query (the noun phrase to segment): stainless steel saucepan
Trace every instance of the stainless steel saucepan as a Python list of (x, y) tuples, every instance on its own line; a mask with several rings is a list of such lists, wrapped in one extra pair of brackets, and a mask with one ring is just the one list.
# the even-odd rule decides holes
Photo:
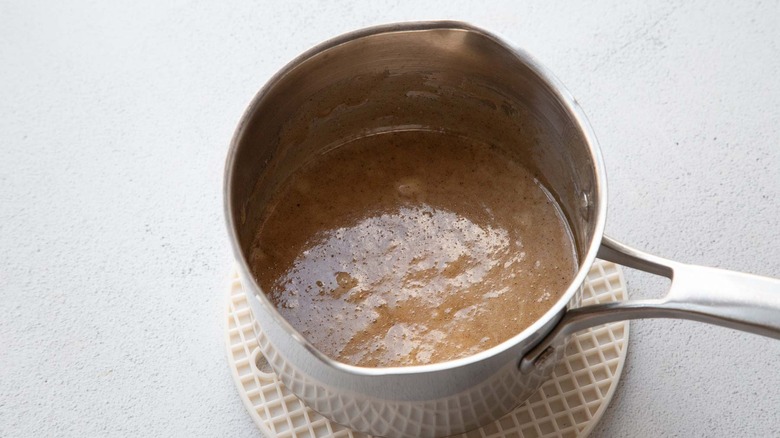
[[(323, 43), (298, 57), (276, 74), (255, 97), (238, 126), (227, 159), (225, 178), (225, 209), (230, 237), (252, 309), (266, 337), (260, 340), (262, 353), (286, 386), (314, 410), (355, 430), (388, 437), (423, 437), (444, 436), (472, 429), (502, 416), (531, 395), (549, 375), (556, 361), (562, 356), (566, 337), (573, 332), (604, 323), (635, 318), (681, 318), (711, 323), (780, 339), (780, 280), (675, 262), (640, 252), (604, 236), (606, 209), (606, 176), (596, 137), (578, 104), (557, 79), (529, 55), (484, 30), (459, 22), (414, 22), (375, 27), (353, 32)], [(533, 171), (559, 202), (572, 231), (578, 256), (579, 272), (559, 300), (536, 323), (499, 345), (468, 357), (429, 365), (392, 368), (364, 368), (343, 364), (323, 355), (281, 317), (255, 281), (247, 262), (260, 217), (275, 190), (292, 172), (308, 160), (349, 139), (387, 131), (412, 129), (445, 131), (499, 147)], [(664, 298), (578, 307), (582, 284), (596, 256), (672, 279), (671, 287)]]

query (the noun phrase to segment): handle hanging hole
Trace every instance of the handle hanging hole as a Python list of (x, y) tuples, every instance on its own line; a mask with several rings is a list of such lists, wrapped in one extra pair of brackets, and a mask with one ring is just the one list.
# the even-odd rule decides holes
[(276, 376), (266, 358), (262, 353), (261, 349), (258, 347), (253, 350), (250, 359), (250, 366), (252, 371), (255, 376), (262, 380), (272, 380), (276, 378)]

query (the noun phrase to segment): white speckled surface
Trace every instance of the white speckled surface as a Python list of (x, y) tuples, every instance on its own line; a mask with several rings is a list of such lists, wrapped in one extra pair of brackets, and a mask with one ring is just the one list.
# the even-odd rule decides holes
[[(588, 113), (602, 144), (610, 178), (608, 232), (628, 243), (680, 260), (780, 276), (780, 31), (778, 2), (636, 1), (603, 1), (587, 7), (564, 2), (500, 2), (476, 9), (464, 1), (367, 2), (319, 5), (296, 2), (261, 2), (227, 6), (206, 3), (138, 1), (115, 6), (102, 2), (0, 2), (0, 353), (0, 436), (258, 436), (232, 384), (225, 357), (222, 332), (223, 290), (231, 262), (221, 215), (221, 168), (231, 133), (247, 102), (270, 75), (292, 57), (316, 43), (347, 30), (381, 22), (431, 18), (461, 18), (503, 34), (532, 52), (566, 83)], [(593, 436), (777, 436), (780, 423), (780, 342), (689, 322), (643, 321), (634, 323), (624, 377), (611, 406)], [(631, 294), (650, 296), (661, 282), (628, 273)]]

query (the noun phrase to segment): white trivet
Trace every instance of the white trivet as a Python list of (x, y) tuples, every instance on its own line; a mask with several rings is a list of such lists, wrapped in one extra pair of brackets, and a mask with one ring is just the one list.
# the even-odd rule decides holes
[[(567, 348), (566, 357), (557, 367), (553, 375), (531, 398), (507, 415), (491, 424), (459, 436), (464, 438), (539, 437), (583, 437), (588, 435), (603, 414), (614, 392), (624, 364), (629, 331), (629, 322), (619, 322), (602, 326), (578, 333)], [(228, 297), (226, 335), (228, 359), (238, 391), (251, 417), (265, 436), (282, 438), (367, 437), (330, 421), (307, 407), (276, 378), (259, 352), (257, 337), (264, 336), (252, 315), (240, 281), (235, 271), (231, 276)], [(622, 270), (613, 263), (597, 260), (590, 271), (585, 283), (582, 305), (621, 300), (628, 297)]]

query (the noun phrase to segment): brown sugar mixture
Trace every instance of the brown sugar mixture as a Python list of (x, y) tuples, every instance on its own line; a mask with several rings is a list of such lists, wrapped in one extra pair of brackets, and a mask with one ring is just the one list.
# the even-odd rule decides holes
[(322, 352), (347, 364), (372, 367), (420, 365), (464, 357), (499, 344), (522, 331), (545, 313), (568, 287), (576, 271), (575, 256), (570, 234), (557, 204), (530, 172), (495, 149), (460, 137), (427, 131), (404, 131), (371, 136), (352, 141), (317, 157), (292, 175), (279, 191), (259, 229), (253, 247), (251, 265), (258, 282), (284, 318)]

